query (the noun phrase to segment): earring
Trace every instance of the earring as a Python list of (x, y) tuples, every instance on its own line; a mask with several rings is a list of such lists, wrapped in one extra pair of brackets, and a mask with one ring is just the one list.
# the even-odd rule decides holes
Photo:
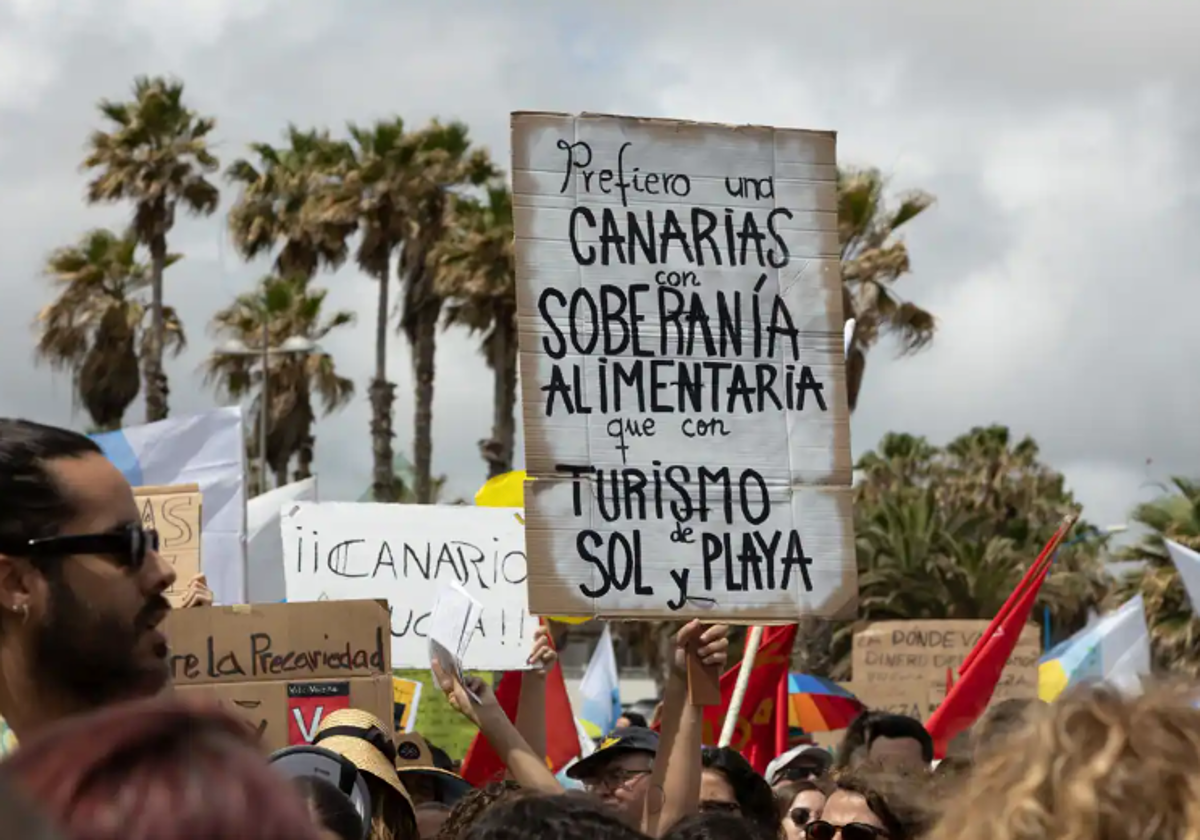
[(21, 615), (21, 624), (23, 625), (27, 622), (29, 615), (29, 607), (26, 603), (11, 607), (13, 613)]

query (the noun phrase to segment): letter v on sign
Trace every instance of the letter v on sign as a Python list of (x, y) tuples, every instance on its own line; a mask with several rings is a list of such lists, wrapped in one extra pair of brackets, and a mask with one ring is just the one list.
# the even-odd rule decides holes
[(298, 745), (311, 743), (325, 717), (334, 711), (350, 708), (349, 688), (347, 683), (322, 684), (318, 683), (295, 683), (288, 686), (288, 745)]

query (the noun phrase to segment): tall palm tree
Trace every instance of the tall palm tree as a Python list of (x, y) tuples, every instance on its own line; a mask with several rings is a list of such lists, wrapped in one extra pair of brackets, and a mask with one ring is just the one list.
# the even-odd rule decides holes
[(515, 416), (518, 356), (512, 197), (507, 187), (500, 185), (489, 188), (486, 202), (461, 197), (455, 201), (448, 234), (435, 250), (436, 290), (445, 300), (445, 326), (459, 325), (483, 334), (481, 348), (493, 375), (493, 416), (492, 437), (480, 443), (489, 478), (511, 471), (515, 441)]
[(430, 253), (443, 235), (450, 189), (469, 183), (483, 183), (495, 174), (485, 154), (470, 149), (466, 127), (456, 122), (445, 126), (435, 121), (419, 131), (406, 132), (403, 121), (397, 116), (368, 128), (350, 124), (348, 161), (343, 165), (339, 198), (331, 209), (334, 217), (346, 223), (356, 222), (361, 233), (356, 262), (378, 285), (375, 374), (369, 390), (372, 409), (373, 497), (380, 501), (396, 501), (398, 488), (393, 470), (392, 415), (395, 387), (387, 378), (387, 336), (390, 317), (390, 268), (393, 255), (399, 254), (398, 271), (403, 287), (401, 326), (412, 346), (416, 379), (415, 462), (415, 494), (420, 504), (432, 501), (432, 405), (436, 331), (443, 304), (434, 287)]
[(410, 226), (400, 261), (400, 276), (403, 287), (403, 305), (400, 324), (411, 346), (415, 383), (414, 439), (413, 452), (415, 479), (414, 490), (418, 503), (427, 504), (433, 502), (432, 449), (432, 421), (437, 331), (443, 300), (436, 287), (432, 251), (445, 234), (451, 190), (468, 185), (481, 186), (498, 175), (486, 150), (472, 149), (466, 125), (458, 122), (443, 124), (435, 120), (411, 137), (416, 153), (417, 176), (411, 180), (406, 194)]
[(274, 254), (274, 270), (281, 276), (300, 275), (312, 278), (320, 268), (337, 269), (350, 253), (348, 240), (356, 228), (355, 220), (342, 221), (329, 212), (338, 183), (338, 167), (346, 161), (346, 145), (331, 139), (327, 131), (303, 131), (290, 125), (286, 132), (286, 145), (278, 148), (262, 142), (250, 145), (257, 161), (238, 159), (226, 170), (226, 177), (240, 188), (239, 197), (229, 212), (229, 229), (238, 252), (248, 261), (265, 254)]
[(1144, 562), (1142, 568), (1125, 576), (1110, 598), (1109, 606), (1115, 606), (1137, 594), (1143, 595), (1155, 667), (1193, 677), (1200, 676), (1200, 624), (1164, 543), (1168, 539), (1200, 552), (1200, 482), (1175, 476), (1163, 496), (1151, 502), (1140, 504), (1134, 509), (1132, 519), (1146, 530), (1139, 543), (1121, 550), (1118, 556), (1120, 560)]
[(168, 415), (168, 383), (163, 367), (163, 355), (167, 334), (162, 277), (168, 264), (167, 236), (174, 224), (177, 208), (208, 216), (218, 207), (219, 191), (206, 177), (218, 169), (219, 162), (208, 148), (208, 136), (216, 124), (212, 118), (201, 117), (184, 105), (182, 82), (142, 76), (135, 79), (132, 102), (100, 101), (100, 114), (111, 123), (110, 131), (98, 130), (91, 135), (84, 168), (97, 171), (87, 188), (89, 203), (134, 202), (132, 230), (138, 242), (147, 245), (150, 255), (149, 275), (151, 320), (142, 355), (147, 423), (163, 419)]
[[(103, 228), (87, 232), (77, 244), (55, 250), (47, 260), (44, 273), (58, 290), (55, 300), (40, 311), (34, 324), (39, 333), (35, 356), (55, 369), (72, 372), (75, 399), (86, 409), (96, 430), (105, 431), (120, 428), (126, 411), (139, 394), (138, 348), (145, 345), (149, 337), (145, 316), (148, 307), (149, 273), (147, 266), (137, 260), (137, 238), (130, 234), (122, 236)], [(186, 343), (183, 328), (173, 308), (164, 306), (165, 348), (177, 356)], [(180, 256), (167, 254), (165, 265), (174, 264)]]
[[(333, 356), (321, 351), (303, 355), (277, 354), (268, 357), (267, 376), (268, 405), (263, 404), (261, 390), (253, 408), (255, 429), (260, 427), (263, 410), (267, 412), (267, 462), (278, 486), (288, 482), (288, 467), (294, 457), (299, 461), (294, 480), (310, 477), (315, 447), (313, 396), (319, 397), (325, 416), (347, 405), (354, 393), (354, 382), (338, 373)], [(326, 290), (312, 287), (310, 278), (300, 274), (283, 277), (269, 276), (262, 279), (254, 292), (243, 294), (213, 316), (213, 331), (220, 337), (239, 340), (251, 346), (261, 345), (264, 324), (272, 348), (295, 336), (317, 342), (337, 329), (354, 323), (354, 314), (346, 311), (325, 312)], [(231, 398), (240, 398), (251, 389), (254, 357), (231, 355), (213, 355), (206, 363), (206, 380)], [(265, 491), (265, 476), (259, 479)]]
[(934, 335), (937, 323), (931, 314), (914, 304), (897, 297), (892, 285), (911, 269), (907, 246), (895, 232), (933, 205), (933, 197), (918, 190), (899, 196), (899, 207), (889, 208), (885, 196), (886, 182), (879, 170), (843, 168), (838, 171), (838, 219), (842, 266), (844, 318), (856, 318), (856, 330), (847, 361), (847, 383), (849, 406), (854, 411), (862, 384), (867, 354), (884, 332), (898, 336), (903, 353), (915, 352), (926, 346)]

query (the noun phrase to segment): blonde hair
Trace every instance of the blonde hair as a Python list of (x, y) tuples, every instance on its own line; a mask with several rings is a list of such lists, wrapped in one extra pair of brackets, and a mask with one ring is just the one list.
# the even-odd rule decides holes
[(1200, 712), (1192, 706), (1196, 692), (1162, 686), (1138, 698), (1126, 698), (1107, 688), (1090, 688), (1069, 694), (1036, 716), (1007, 743), (989, 751), (972, 769), (959, 795), (946, 802), (946, 810), (927, 840), (1162, 840), (1200, 840)]

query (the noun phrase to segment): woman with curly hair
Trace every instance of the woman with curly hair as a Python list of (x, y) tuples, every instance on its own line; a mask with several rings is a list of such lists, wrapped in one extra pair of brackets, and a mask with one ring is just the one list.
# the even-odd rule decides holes
[(1132, 699), (1106, 688), (1090, 688), (1069, 694), (1047, 707), (1000, 748), (991, 749), (973, 768), (959, 796), (947, 802), (942, 818), (930, 835), (930, 840), (1191, 840), (1200, 836), (1200, 712), (1194, 706), (1195, 688), (1188, 689), (1159, 689)]
[(492, 806), (505, 802), (530, 795), (516, 783), (510, 780), (489, 784), (482, 788), (469, 792), (458, 801), (441, 827), (436, 840), (456, 840)]

